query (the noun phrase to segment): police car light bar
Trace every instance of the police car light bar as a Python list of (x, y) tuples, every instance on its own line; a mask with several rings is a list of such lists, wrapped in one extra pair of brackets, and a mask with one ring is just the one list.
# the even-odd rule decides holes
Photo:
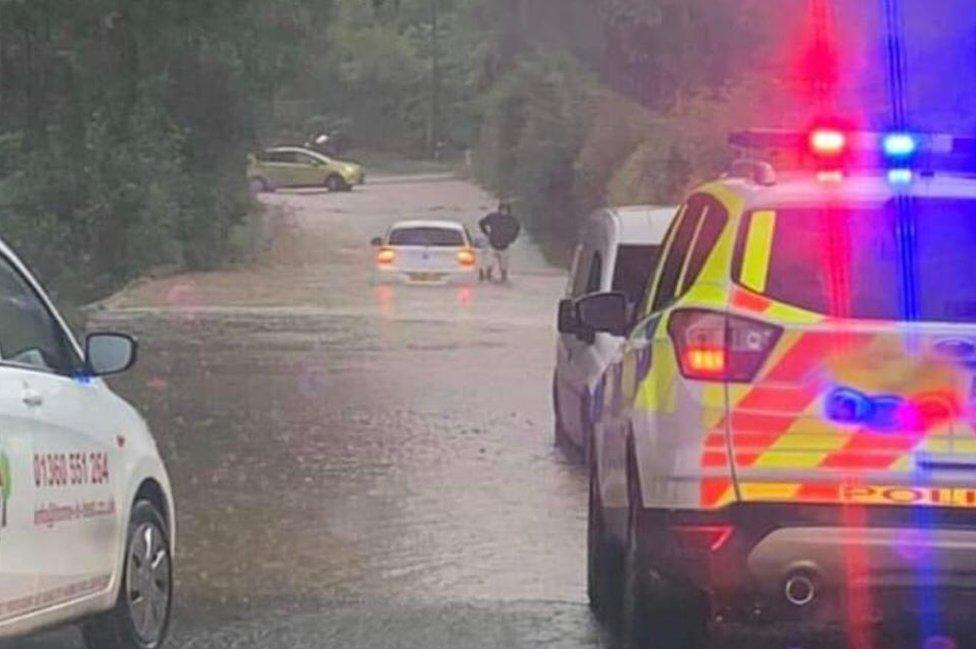
[(809, 144), (811, 152), (822, 157), (838, 157), (844, 155), (847, 150), (847, 135), (842, 131), (838, 129), (828, 128), (818, 128), (811, 131), (809, 138)]
[(753, 129), (732, 133), (728, 143), (741, 151), (758, 151), (791, 157), (801, 162), (815, 163), (819, 170), (872, 169), (937, 171), (976, 174), (976, 137), (945, 134), (928, 134), (897, 131), (891, 132), (847, 131), (834, 127), (825, 126), (812, 129), (806, 132), (776, 129)]

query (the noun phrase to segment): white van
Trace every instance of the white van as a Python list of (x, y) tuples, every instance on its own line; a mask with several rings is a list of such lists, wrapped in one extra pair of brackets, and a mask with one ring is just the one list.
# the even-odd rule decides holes
[(575, 321), (575, 301), (583, 296), (598, 292), (620, 291), (626, 294), (632, 307), (640, 304), (651, 275), (657, 264), (665, 236), (677, 211), (676, 207), (630, 206), (600, 209), (588, 218), (581, 229), (580, 240), (575, 252), (565, 297), (560, 303), (558, 317), (559, 335), (553, 393), (555, 420), (555, 439), (557, 445), (575, 447), (584, 457), (588, 449), (590, 427), (594, 417), (592, 410), (594, 387), (619, 351), (623, 338), (604, 333), (595, 333), (582, 330)]

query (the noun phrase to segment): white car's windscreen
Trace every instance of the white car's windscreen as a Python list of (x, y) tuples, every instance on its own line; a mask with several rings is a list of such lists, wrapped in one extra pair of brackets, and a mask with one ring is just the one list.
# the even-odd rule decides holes
[(412, 227), (395, 229), (390, 234), (388, 245), (395, 246), (449, 247), (461, 247), (466, 246), (463, 231), (456, 229), (433, 227)]

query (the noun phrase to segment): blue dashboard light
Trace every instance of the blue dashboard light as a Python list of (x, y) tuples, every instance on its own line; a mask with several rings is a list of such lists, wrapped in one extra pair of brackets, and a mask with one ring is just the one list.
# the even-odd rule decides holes
[(915, 137), (909, 134), (903, 133), (893, 133), (885, 136), (883, 140), (883, 147), (886, 157), (904, 159), (912, 156), (918, 151), (918, 143)]

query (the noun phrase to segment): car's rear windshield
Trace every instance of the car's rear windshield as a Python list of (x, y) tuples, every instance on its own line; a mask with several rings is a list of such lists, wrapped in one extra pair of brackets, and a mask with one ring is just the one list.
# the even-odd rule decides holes
[(644, 294), (649, 281), (650, 275), (656, 267), (660, 255), (661, 247), (657, 245), (622, 245), (618, 248), (613, 281), (613, 290), (624, 292), (631, 304), (639, 304), (643, 302)]
[[(976, 201), (956, 199), (906, 198), (877, 205), (849, 209), (827, 208), (782, 209), (751, 213), (749, 222), (761, 220), (773, 224), (764, 294), (776, 300), (832, 316), (881, 320), (914, 320), (938, 322), (976, 322)], [(742, 236), (739, 247), (751, 246), (756, 237)], [(748, 251), (739, 253), (740, 258), (756, 253)]]
[(395, 229), (390, 233), (389, 244), (396, 246), (456, 247), (465, 245), (464, 236), (461, 230), (437, 227), (411, 227)]

